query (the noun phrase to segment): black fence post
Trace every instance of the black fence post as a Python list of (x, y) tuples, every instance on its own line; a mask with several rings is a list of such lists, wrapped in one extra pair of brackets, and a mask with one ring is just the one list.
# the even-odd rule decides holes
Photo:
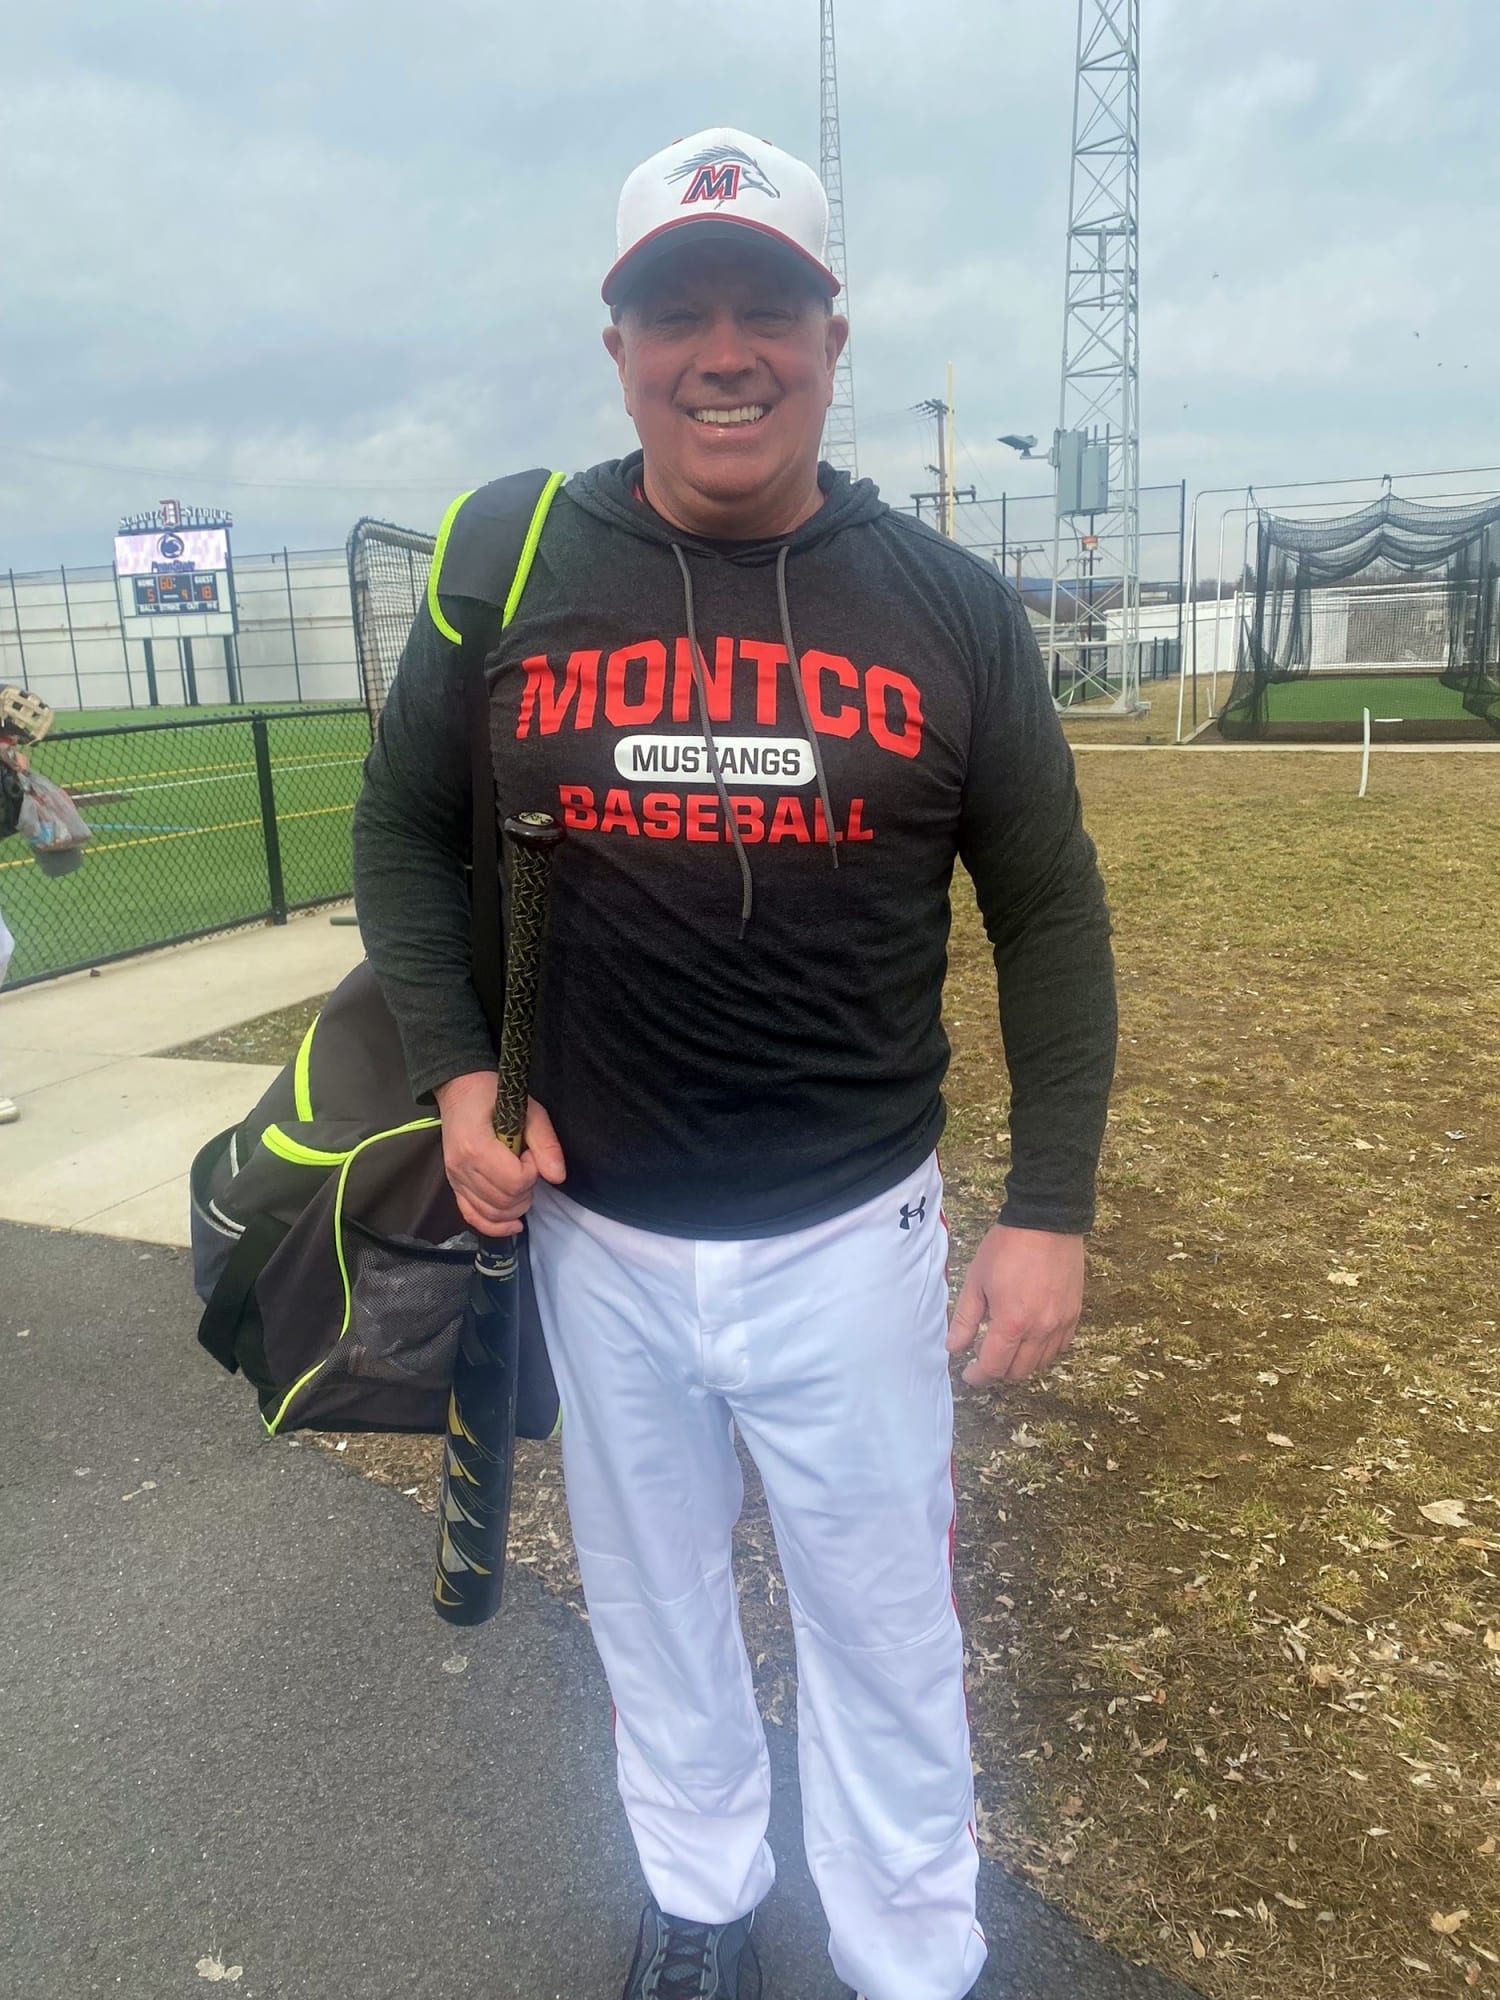
[(284, 926), (288, 919), (270, 755), (267, 722), (263, 715), (255, 715), (251, 721), (265, 850), (272, 922)]
[(159, 707), (160, 701), (156, 671), (153, 641), (149, 637), (143, 640), (148, 698), (148, 705), (152, 708)]
[(192, 637), (184, 636), (179, 641), (187, 704), (194, 707), (200, 705), (195, 666)]
[(71, 604), (65, 564), (59, 567), (64, 602), (65, 616), (72, 668), (79, 711), (85, 707), (77, 656), (74, 630), (71, 612)]
[(303, 697), (295, 619), (295, 609), (290, 574), (289, 553), (284, 545), (282, 553), (288, 613), (289, 629), (296, 695), (296, 699), (300, 702)]

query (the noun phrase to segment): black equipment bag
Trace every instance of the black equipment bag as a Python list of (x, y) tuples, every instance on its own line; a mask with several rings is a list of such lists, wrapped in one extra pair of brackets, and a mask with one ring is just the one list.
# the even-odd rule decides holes
[[(312, 1024), (299, 1050), (244, 1121), (205, 1144), (192, 1164), (190, 1205), (195, 1287), (205, 1306), (197, 1337), (211, 1355), (254, 1385), (268, 1434), (297, 1428), (444, 1432), (453, 1362), (472, 1276), (476, 1238), (463, 1221), (443, 1166), (440, 1120), (411, 1096), (397, 1027), (367, 961), (346, 976)], [(460, 663), (473, 757), (472, 973), (498, 1046), (503, 990), (498, 838), (483, 663), (515, 609), (559, 475), (537, 470), (495, 482), (454, 507), (438, 540), (429, 602), (441, 630), (461, 636)], [(517, 1435), (546, 1438), (558, 1427), (559, 1403), (541, 1332), (523, 1232)]]

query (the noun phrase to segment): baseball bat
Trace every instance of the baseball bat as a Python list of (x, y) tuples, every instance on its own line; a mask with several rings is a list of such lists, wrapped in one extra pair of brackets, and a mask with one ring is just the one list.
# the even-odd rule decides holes
[[(453, 1625), (475, 1625), (493, 1616), (501, 1601), (512, 1484), (519, 1335), (519, 1260), (522, 1236), (479, 1239), (451, 1386), (439, 1508), (439, 1537), (433, 1596), (437, 1615)], [(496, 1136), (517, 1155), (523, 1151), (534, 1019), (546, 917), (550, 860), (564, 829), (550, 813), (523, 813), (506, 818), (504, 830), (514, 849), (494, 1127)]]

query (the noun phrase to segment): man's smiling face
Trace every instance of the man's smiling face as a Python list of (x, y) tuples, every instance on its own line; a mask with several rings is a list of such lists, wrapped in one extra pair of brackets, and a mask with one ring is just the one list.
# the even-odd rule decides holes
[(819, 505), (816, 478), (818, 447), (847, 328), (785, 256), (750, 239), (743, 245), (717, 241), (676, 249), (645, 274), (603, 338), (619, 369), (626, 404), (643, 446), (649, 498), (668, 519), (699, 534), (745, 538), (786, 533)]

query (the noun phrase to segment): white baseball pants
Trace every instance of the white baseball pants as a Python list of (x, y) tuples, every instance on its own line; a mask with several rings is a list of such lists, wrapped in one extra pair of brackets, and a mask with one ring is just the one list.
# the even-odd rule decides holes
[(737, 1426), (762, 1474), (785, 1574), (797, 1646), (799, 1757), (807, 1857), (827, 1915), (834, 1970), (869, 2000), (962, 2000), (987, 1954), (975, 1914), (977, 1859), (961, 1636), (951, 1588), (951, 1396), (945, 1351), (947, 1238), (935, 1159), (897, 1187), (838, 1218), (776, 1238), (687, 1241), (614, 1223), (538, 1182), (530, 1220), (538, 1301), (564, 1409), (563, 1450), (568, 1503), (593, 1632), (615, 1703), (619, 1785), (650, 1891), (668, 1913), (718, 1924), (747, 1914), (770, 1890), (769, 1763), (740, 1628), (730, 1540), (744, 1495), (732, 1434)]

